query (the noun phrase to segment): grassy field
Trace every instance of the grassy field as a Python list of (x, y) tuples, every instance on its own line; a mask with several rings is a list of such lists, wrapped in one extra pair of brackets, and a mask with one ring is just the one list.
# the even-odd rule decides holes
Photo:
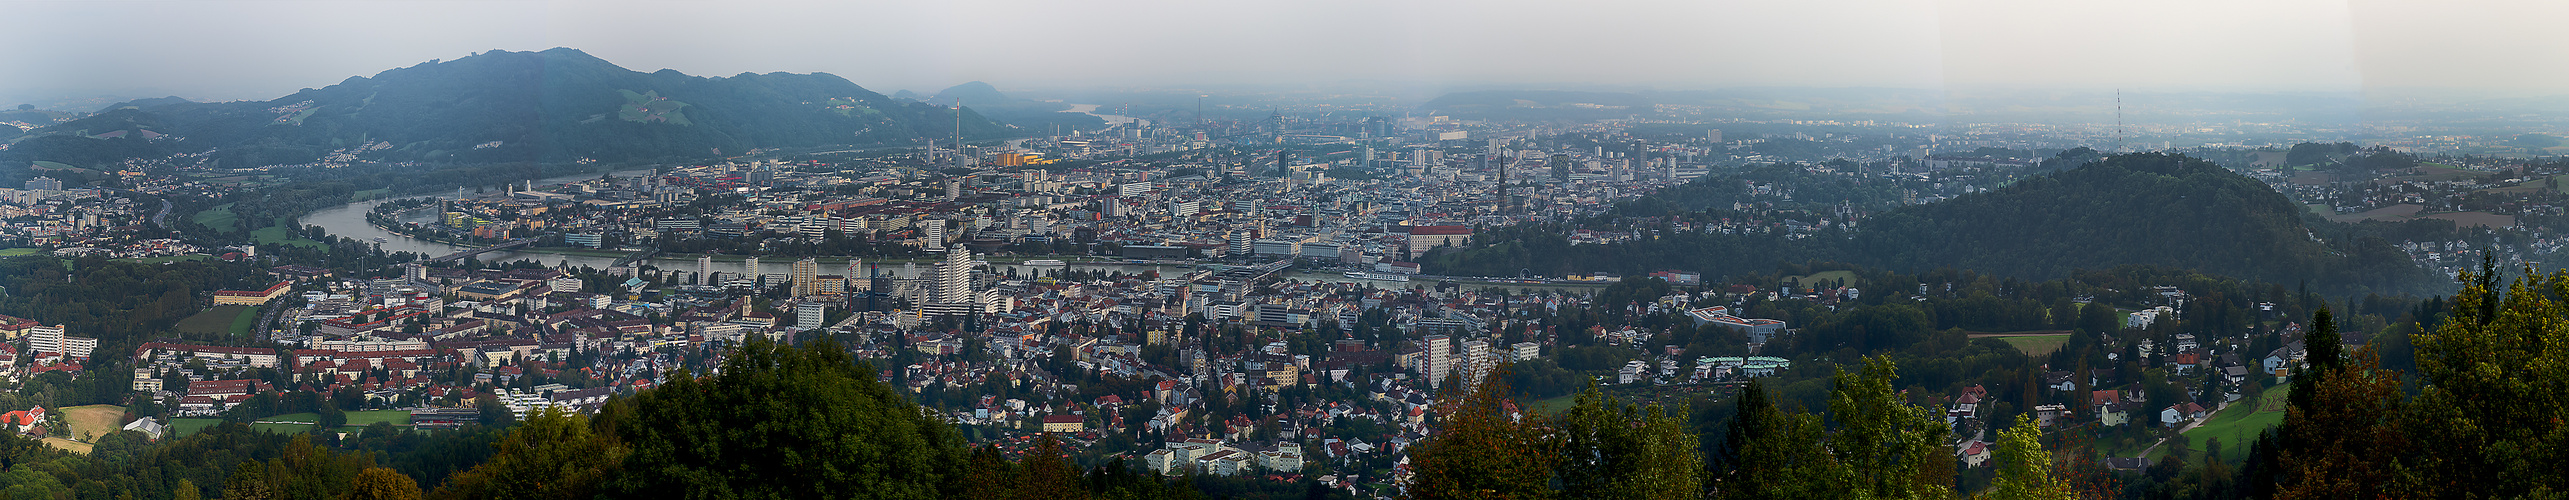
[(88, 443), (76, 441), (59, 437), (50, 437), (42, 439), (42, 442), (50, 446), (68, 451), (85, 455), (92, 452), (94, 445)]
[(1577, 393), (1536, 401), (1526, 406), (1526, 408), (1540, 414), (1557, 414), (1570, 408), (1576, 404)]
[(358, 191), (351, 194), (351, 201), (365, 201), (387, 196), (393, 191), (389, 188)]
[(191, 217), (193, 221), (217, 231), (227, 233), (231, 231), (238, 219), (238, 215), (230, 210), (233, 205), (228, 203), (198, 212)]
[(2049, 355), (2064, 345), (2069, 338), (2069, 335), (2021, 336), (1997, 337), (2030, 356), (2045, 356)]
[(1810, 287), (1836, 283), (1842, 281), (1851, 285), (1857, 282), (1857, 276), (1852, 271), (1838, 270), (1822, 272), (1804, 276), (1790, 278), (1786, 281), (1797, 282), (1802, 287)]
[[(252, 424), (252, 428), (263, 431), (283, 433), (298, 433), (311, 431), (318, 427), (319, 415), (315, 413), (295, 413), (268, 417)], [(342, 432), (360, 432), (364, 427), (380, 422), (390, 423), (397, 426), (407, 426), (410, 422), (409, 412), (402, 410), (371, 410), (365, 411), (346, 412), (347, 425), (332, 430)]]
[(279, 218), (274, 225), (255, 230), (250, 234), (258, 244), (284, 244), (300, 246), (315, 249), (325, 249), (324, 245), (319, 242), (304, 238), (292, 231), (287, 226), (291, 223), (291, 219)]
[(691, 125), (690, 121), (684, 116), (682, 109), (690, 104), (661, 97), (654, 90), (641, 93), (618, 89), (628, 102), (619, 109), (619, 118), (626, 121), (637, 122), (655, 121), (680, 125)]
[(40, 254), (43, 250), (38, 248), (22, 247), (14, 248), (0, 249), (0, 257), (10, 257)]
[[(2189, 441), (2189, 448), (2198, 452), (2206, 450), (2208, 439), (2218, 439), (2222, 445), (2222, 459), (2235, 463), (2247, 455), (2249, 446), (2260, 432), (2281, 424), (2285, 415), (2286, 399), (2291, 387), (2287, 385), (2266, 390), (2261, 398), (2243, 399), (2214, 414), (2206, 424), (2187, 431), (2182, 436)], [(2147, 458), (2154, 461), (2166, 454), (2170, 447), (2162, 445)]]
[(255, 307), (238, 313), (232, 320), (228, 327), (228, 334), (237, 337), (246, 337), (250, 335), (258, 320), (259, 312)]
[(346, 412), (348, 427), (361, 428), (379, 422), (387, 422), (397, 426), (410, 426), (410, 415), (408, 411), (402, 410), (371, 410), (365, 411)]
[(70, 428), (68, 437), (87, 441), (121, 430), (121, 418), (126, 408), (117, 406), (103, 405), (92, 405), (61, 409)]
[(228, 305), (210, 308), (181, 320), (173, 328), (180, 332), (186, 333), (242, 335), (255, 323), (257, 308), (250, 306)]
[(178, 437), (192, 434), (222, 422), (220, 418), (171, 418), (168, 423), (170, 428), (169, 437)]

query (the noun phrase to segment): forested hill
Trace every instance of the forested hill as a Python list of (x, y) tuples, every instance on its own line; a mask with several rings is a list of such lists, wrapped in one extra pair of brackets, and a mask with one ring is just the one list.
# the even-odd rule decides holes
[[(1465, 249), (1443, 251), (1420, 259), (1429, 273), (1463, 275), (1516, 275), (1522, 270), (1544, 275), (1602, 271), (1630, 274), (1667, 269), (1695, 270), (1713, 276), (1771, 272), (1779, 262), (1838, 261), (1912, 272), (1947, 267), (2020, 278), (2045, 279), (2066, 276), (2070, 270), (2140, 265), (2180, 269), (2278, 283), (2304, 283), (2329, 292), (2419, 293), (2449, 291), (2451, 284), (2414, 265), (2403, 252), (2376, 238), (2318, 241), (2307, 224), (2326, 223), (2303, 217), (2298, 206), (2263, 184), (2197, 158), (2154, 153), (2113, 156), (2081, 167), (2036, 176), (2002, 187), (1937, 203), (1900, 207), (1861, 221), (1852, 233), (1828, 228), (1803, 239), (1772, 231), (1737, 234), (1663, 231), (1659, 238), (1600, 245), (1570, 245), (1559, 236), (1567, 228), (1545, 225), (1489, 230)], [(1662, 206), (1689, 206), (1678, 199)]]
[[(348, 158), (390, 161), (470, 162), (603, 160), (632, 161), (738, 155), (755, 148), (919, 143), (956, 134), (955, 111), (877, 94), (836, 75), (776, 73), (707, 78), (666, 70), (638, 73), (574, 49), (557, 48), (538, 52), (491, 51), (452, 61), (433, 61), (260, 102), (197, 103), (171, 98), (122, 103), (89, 117), (31, 131), (0, 162), (52, 161), (87, 167), (186, 153), (203, 153), (223, 167), (305, 163)], [(965, 110), (960, 133), (971, 139), (1014, 135), (1013, 129)]]
[(2376, 290), (2403, 290), (2426, 283), (2432, 277), (2400, 251), (2381, 240), (2319, 241), (2305, 225), (2303, 209), (2266, 185), (2205, 161), (2179, 155), (2150, 153), (2116, 156), (2079, 168), (2026, 179), (2006, 187), (1938, 203), (1905, 207), (1865, 221), (1865, 227), (1850, 243), (1850, 255), (1886, 268), (1917, 269), (1946, 266), (2024, 277), (2059, 277), (2074, 269), (2137, 264), (2192, 269), (2208, 273), (2280, 283), (2301, 281)]

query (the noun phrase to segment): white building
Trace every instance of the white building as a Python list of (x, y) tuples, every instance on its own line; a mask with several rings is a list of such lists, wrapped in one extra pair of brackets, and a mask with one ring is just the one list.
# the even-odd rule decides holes
[(824, 327), (825, 315), (825, 304), (817, 301), (808, 301), (797, 304), (796, 309), (797, 320), (795, 329), (802, 330), (812, 330)]
[(1450, 344), (1451, 338), (1445, 335), (1431, 335), (1424, 338), (1425, 361), (1422, 375), (1428, 379), (1431, 388), (1441, 388), (1441, 383), (1453, 369)]
[(1649, 371), (1647, 362), (1639, 360), (1631, 360), (1618, 371), (1617, 384), (1627, 384), (1647, 380)]
[(1513, 354), (1512, 361), (1521, 362), (1530, 361), (1538, 358), (1540, 354), (1540, 343), (1529, 341), (1527, 342), (1521, 342), (1513, 345)]
[(63, 326), (55, 326), (39, 326), (29, 328), (27, 336), (31, 351), (38, 353), (62, 353), (68, 357), (84, 359), (89, 358), (99, 341), (94, 338), (67, 336)]

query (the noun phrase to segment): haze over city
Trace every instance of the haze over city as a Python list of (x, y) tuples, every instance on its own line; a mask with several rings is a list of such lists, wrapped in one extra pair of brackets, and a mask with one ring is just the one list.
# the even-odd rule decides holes
[(390, 68), (484, 51), (576, 47), (643, 72), (664, 68), (708, 76), (774, 71), (835, 73), (878, 91), (929, 90), (980, 79), (1008, 88), (1077, 86), (1314, 85), (1362, 81), (1421, 90), (1480, 85), (1608, 85), (1696, 88), (1739, 86), (2304, 91), (2342, 92), (2414, 87), (2525, 93), (2569, 86), (2569, 66), (2541, 63), (2569, 58), (2569, 46), (2548, 37), (2548, 20), (2569, 16), (2569, 5), (2532, 1), (2399, 2), (2325, 0), (2120, 2), (1827, 0), (1802, 2), (1652, 1), (1193, 2), (1185, 1), (1023, 2), (977, 0), (956, 2), (8, 2), (20, 39), (61, 41), (0, 55), (13, 76), (0, 83), (0, 97), (31, 100), (110, 92), (126, 97), (180, 96), (200, 100), (264, 99)]
[(846, 498), (1041, 500), (1841, 499), (2248, 500), (2559, 497), (2569, 486), (2569, 343), (2569, 51), (2554, 32), (2569, 3), (2339, 0), (1279, 1), (0, 1), (14, 45), (0, 51), (0, 497), (137, 499)]

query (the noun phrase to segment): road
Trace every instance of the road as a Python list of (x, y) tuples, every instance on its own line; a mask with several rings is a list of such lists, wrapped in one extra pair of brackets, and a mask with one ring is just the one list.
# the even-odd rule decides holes
[(172, 204), (168, 199), (164, 198), (159, 200), (161, 205), (160, 211), (152, 217), (152, 224), (156, 227), (164, 229), (171, 229), (165, 222), (166, 216), (172, 211)]
[[(2194, 420), (2189, 422), (2170, 436), (2181, 436), (2183, 432), (2193, 429), (2209, 421), (2222, 410), (2226, 408), (2234, 402), (2225, 401), (2206, 413), (2204, 418)], [(2158, 447), (2166, 443), (2169, 438), (2162, 438), (2149, 447), (2138, 454), (2135, 458), (2145, 458)]]
[(271, 341), (278, 340), (278, 335), (273, 334), (271, 329), (277, 318), (282, 315), (283, 308), (273, 304), (263, 306), (259, 319), (252, 332), (253, 337), (265, 338)]

